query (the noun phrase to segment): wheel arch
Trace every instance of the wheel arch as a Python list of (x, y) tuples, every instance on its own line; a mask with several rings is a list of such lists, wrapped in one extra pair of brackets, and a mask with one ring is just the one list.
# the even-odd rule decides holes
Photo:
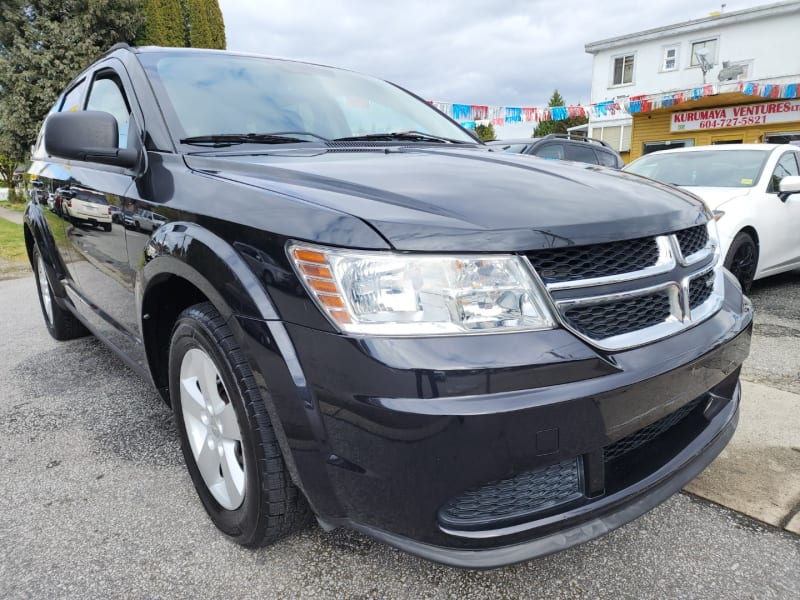
[(760, 239), (757, 231), (754, 226), (749, 224), (740, 226), (736, 233), (733, 237), (732, 240), (741, 233), (749, 235), (754, 242), (756, 247), (756, 268), (754, 274), (754, 279), (760, 277), (760, 260), (761, 256), (760, 245)]
[(33, 249), (35, 244), (38, 248), (49, 275), (50, 288), (60, 304), (67, 295), (61, 282), (61, 275), (66, 274), (66, 268), (60, 256), (48, 223), (40, 207), (29, 204), (25, 211), (23, 219), (23, 229), (26, 251), (29, 261), (33, 268)]
[(278, 318), (274, 305), (256, 276), (230, 244), (212, 232), (194, 223), (176, 222), (158, 229), (149, 240), (139, 261), (140, 266), (137, 278), (139, 317), (145, 352), (153, 380), (163, 399), (169, 404), (168, 381), (168, 348), (173, 326), (179, 314), (191, 305), (206, 301), (210, 302), (230, 325), (234, 325), (236, 315), (261, 320), (273, 320)]
[[(169, 405), (169, 346), (175, 322), (184, 309), (201, 302), (209, 301), (228, 324), (259, 382), (266, 389), (262, 397), (272, 421), (283, 455), (293, 480), (305, 493), (290, 444), (283, 426), (281, 414), (259, 370), (259, 361), (248, 352), (247, 334), (243, 330), (241, 322), (259, 323), (269, 331), (268, 321), (278, 321), (279, 317), (266, 291), (256, 276), (230, 244), (212, 232), (192, 223), (171, 223), (158, 229), (150, 239), (139, 262), (140, 267), (137, 276), (137, 298), (143, 342), (152, 379), (163, 400)], [(291, 379), (290, 370), (282, 350), (271, 344), (270, 352), (279, 355), (286, 372), (282, 377)]]

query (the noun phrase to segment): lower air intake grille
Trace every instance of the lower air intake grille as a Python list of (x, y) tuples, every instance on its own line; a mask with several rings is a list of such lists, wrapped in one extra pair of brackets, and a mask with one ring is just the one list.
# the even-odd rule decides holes
[(674, 412), (644, 428), (608, 446), (604, 450), (604, 457), (606, 462), (616, 459), (633, 450), (655, 439), (676, 425), (691, 413), (704, 398), (702, 396), (692, 401)]
[(633, 297), (622, 300), (596, 304), (579, 305), (568, 308), (564, 312), (564, 316), (575, 329), (584, 334), (595, 339), (602, 339), (636, 331), (658, 324), (666, 320), (671, 314), (669, 297), (664, 291), (652, 294)]
[(496, 527), (504, 523), (525, 519), (536, 513), (582, 498), (583, 492), (579, 470), (581, 464), (580, 460), (570, 460), (552, 466), (523, 473), (512, 478), (492, 482), (468, 491), (448, 501), (439, 511), (439, 523), (446, 527), (456, 529), (474, 529)]

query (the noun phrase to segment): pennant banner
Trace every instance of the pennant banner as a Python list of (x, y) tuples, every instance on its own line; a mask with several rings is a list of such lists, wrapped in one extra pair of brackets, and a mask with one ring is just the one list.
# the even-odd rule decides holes
[(658, 94), (633, 96), (616, 100), (610, 100), (584, 106), (578, 105), (550, 107), (518, 107), (449, 103), (450, 102), (429, 101), (432, 106), (467, 128), (474, 129), (477, 124), (490, 124), (496, 128), (508, 124), (531, 123), (580, 117), (598, 118), (611, 117), (624, 117), (635, 114), (671, 107), (720, 93), (720, 86), (725, 87), (725, 92), (738, 91), (744, 94), (773, 99), (798, 99), (798, 87), (800, 83), (774, 83), (762, 81), (740, 81), (727, 84), (712, 83), (685, 90)]

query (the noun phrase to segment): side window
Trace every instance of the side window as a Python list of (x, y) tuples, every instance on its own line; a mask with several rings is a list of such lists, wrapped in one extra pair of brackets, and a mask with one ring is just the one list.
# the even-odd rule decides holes
[(598, 160), (594, 150), (582, 141), (580, 144), (567, 144), (565, 150), (566, 158), (569, 160), (593, 164), (598, 164)]
[(82, 110), (81, 100), (86, 87), (85, 79), (76, 85), (66, 93), (59, 109), (58, 112), (64, 112)]
[(126, 148), (131, 111), (120, 82), (116, 76), (101, 73), (93, 83), (90, 91), (86, 109), (107, 112), (114, 116), (118, 124), (119, 138), (119, 148)]
[(604, 166), (617, 168), (617, 161), (616, 156), (606, 151), (595, 149), (595, 151), (599, 159), (599, 163)]
[(551, 143), (549, 144), (544, 144), (534, 150), (533, 154), (542, 158), (549, 159), (564, 159), (564, 152), (562, 144), (555, 144)]
[(800, 168), (798, 165), (796, 152), (787, 152), (782, 155), (777, 164), (770, 180), (768, 192), (775, 193), (779, 192), (779, 184), (782, 179), (787, 176), (795, 176), (800, 175)]

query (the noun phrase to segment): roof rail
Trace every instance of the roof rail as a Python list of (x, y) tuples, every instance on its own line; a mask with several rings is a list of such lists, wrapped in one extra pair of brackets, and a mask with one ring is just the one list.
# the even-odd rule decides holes
[(105, 55), (109, 54), (116, 50), (120, 49), (124, 49), (132, 51), (133, 49), (128, 43), (124, 42), (118, 42), (110, 47), (104, 54)]
[(560, 133), (553, 133), (543, 137), (543, 139), (548, 139), (555, 138), (571, 140), (576, 141), (583, 141), (595, 143), (605, 147), (610, 147), (610, 145), (602, 140), (581, 135), (566, 134)]

